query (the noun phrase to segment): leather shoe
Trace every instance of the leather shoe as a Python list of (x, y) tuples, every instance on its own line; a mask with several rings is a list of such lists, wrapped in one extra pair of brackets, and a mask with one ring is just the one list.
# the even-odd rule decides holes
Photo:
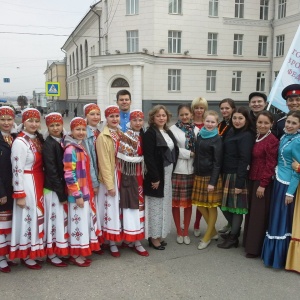
[(150, 255), (149, 254), (148, 251), (144, 250), (145, 251), (140, 251), (136, 248), (138, 247), (129, 247), (134, 251), (138, 254), (138, 255), (146, 257)]
[(7, 264), (10, 266), (18, 266), (18, 263), (17, 263), (13, 261), (7, 261)]
[(154, 245), (151, 238), (148, 238), (149, 247), (152, 247), (156, 250), (165, 250), (165, 247), (161, 245), (157, 246)]
[(99, 255), (103, 255), (104, 253), (105, 252), (101, 249), (99, 250), (93, 251), (93, 253)]
[(167, 242), (165, 242), (164, 240), (160, 242), (162, 247), (163, 245), (164, 247), (167, 246)]
[(26, 260), (22, 259), (20, 259), (21, 263), (28, 268), (34, 270), (39, 270), (43, 267), (37, 263), (33, 265), (30, 265), (26, 263)]
[(201, 240), (200, 241), (198, 245), (198, 250), (202, 250), (208, 247), (208, 246), (211, 242), (211, 240), (209, 240), (206, 242), (205, 242)]
[(217, 234), (212, 237), (211, 238), (212, 240), (216, 240), (216, 242), (219, 238), (219, 235)]
[(53, 262), (48, 256), (46, 260), (46, 261), (52, 265), (56, 267), (67, 267), (68, 265), (64, 262), (62, 261), (58, 263)]
[(8, 266), (1, 268), (0, 266), (0, 272), (7, 273), (11, 272), (11, 268)]
[(86, 260), (82, 263), (78, 263), (74, 257), (70, 256), (69, 260), (70, 264), (76, 265), (80, 267), (89, 267), (91, 263)]

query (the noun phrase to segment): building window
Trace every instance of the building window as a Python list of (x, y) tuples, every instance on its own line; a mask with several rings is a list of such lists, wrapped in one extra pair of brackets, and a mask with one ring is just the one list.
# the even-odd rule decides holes
[(265, 72), (257, 72), (256, 90), (257, 91), (259, 91), (264, 92), (265, 90)]
[(168, 52), (171, 53), (181, 53), (181, 31), (169, 31), (168, 34)]
[(139, 13), (139, 0), (126, 0), (126, 14), (129, 15), (134, 15)]
[(218, 6), (219, 0), (209, 0), (209, 16), (212, 17), (217, 17), (218, 15)]
[(241, 75), (242, 71), (234, 71), (232, 77), (232, 92), (240, 92), (241, 90)]
[(280, 19), (286, 17), (286, 0), (279, 0), (278, 5), (278, 19)]
[(92, 76), (92, 95), (95, 95), (95, 78), (96, 77)]
[(217, 55), (217, 40), (218, 34), (216, 33), (208, 33), (208, 47), (207, 54), (212, 55)]
[(139, 50), (139, 42), (138, 31), (136, 30), (132, 30), (134, 31), (127, 31), (127, 52), (131, 52), (130, 53), (134, 52), (138, 52)]
[(260, 19), (263, 20), (268, 20), (268, 14), (269, 4), (269, 0), (260, 0)]
[(80, 82), (80, 94), (83, 95), (84, 95), (84, 79), (81, 79)]
[(88, 67), (88, 44), (86, 39), (85, 42), (85, 67)]
[(77, 88), (77, 82), (74, 82), (73, 85), (73, 95), (76, 96), (77, 96), (78, 93)]
[(235, 18), (244, 18), (244, 0), (235, 0)]
[(129, 87), (129, 85), (127, 81), (124, 79), (122, 78), (118, 78), (114, 80), (111, 85), (112, 88), (122, 88)]
[(182, 0), (169, 0), (169, 14), (182, 14)]
[(79, 65), (78, 52), (78, 46), (76, 49), (76, 73), (79, 69)]
[(88, 95), (89, 95), (89, 78), (86, 78), (85, 81), (85, 94)]
[(274, 71), (274, 81), (275, 81), (279, 73), (279, 71)]
[(280, 36), (276, 36), (276, 57), (281, 56), (285, 55), (284, 54), (284, 44), (285, 36), (283, 35), (278, 35)]
[(91, 48), (91, 56), (95, 56), (95, 46), (94, 44)]
[(168, 91), (180, 91), (181, 85), (181, 70), (179, 69), (169, 69), (168, 72)]
[(108, 54), (108, 35), (105, 35), (104, 39), (104, 43), (105, 49), (104, 49), (106, 54)]
[(234, 34), (234, 38), (233, 53), (235, 55), (242, 55), (243, 41), (243, 34)]
[(80, 70), (84, 69), (83, 68), (83, 52), (82, 45), (80, 45)]
[(69, 57), (69, 74), (72, 75), (72, 58), (70, 54)]
[(72, 69), (73, 71), (72, 72), (74, 75), (75, 71), (75, 56), (73, 51), (72, 56), (72, 62), (73, 64)]
[(209, 92), (215, 92), (216, 90), (216, 75), (217, 71), (215, 70), (207, 70), (206, 88), (206, 90)]
[(267, 56), (267, 36), (259, 36), (258, 49), (258, 56), (263, 56), (263, 57)]

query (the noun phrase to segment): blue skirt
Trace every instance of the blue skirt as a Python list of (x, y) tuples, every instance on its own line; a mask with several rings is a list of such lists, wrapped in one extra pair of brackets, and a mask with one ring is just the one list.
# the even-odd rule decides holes
[(291, 238), (292, 226), (294, 207), (294, 202), (288, 205), (285, 205), (285, 195), (288, 188), (288, 185), (283, 184), (276, 180), (275, 179), (271, 201), (269, 223), (268, 230), (265, 237), (261, 257), (265, 265), (269, 267), (278, 268), (284, 268), (285, 266), (288, 249)]

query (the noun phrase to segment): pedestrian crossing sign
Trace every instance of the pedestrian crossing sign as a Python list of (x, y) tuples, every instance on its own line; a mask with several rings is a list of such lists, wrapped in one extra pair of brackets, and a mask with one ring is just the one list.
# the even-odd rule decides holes
[(60, 83), (58, 82), (46, 82), (46, 96), (56, 96), (56, 97), (60, 96)]

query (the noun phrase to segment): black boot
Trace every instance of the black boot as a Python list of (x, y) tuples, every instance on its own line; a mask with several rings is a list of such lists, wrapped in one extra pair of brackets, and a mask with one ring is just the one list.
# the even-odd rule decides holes
[(236, 235), (230, 234), (228, 238), (227, 239), (223, 241), (223, 243), (217, 245), (218, 248), (227, 249), (228, 249), (234, 246), (236, 248), (237, 248), (239, 244), (238, 235)]
[(220, 237), (225, 240), (227, 240), (229, 237), (231, 233), (231, 231), (227, 233), (220, 234)]

